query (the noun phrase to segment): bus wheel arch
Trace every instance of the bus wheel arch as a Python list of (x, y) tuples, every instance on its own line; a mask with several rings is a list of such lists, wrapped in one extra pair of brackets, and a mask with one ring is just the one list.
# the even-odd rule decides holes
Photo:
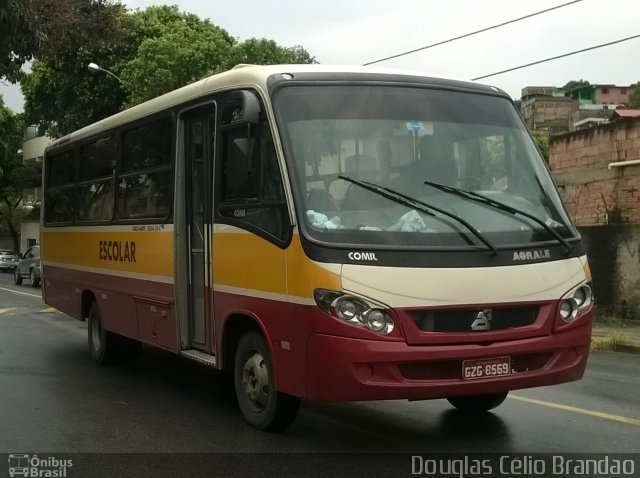
[(82, 301), (82, 317), (87, 317), (87, 330), (89, 349), (93, 360), (97, 363), (103, 365), (116, 362), (123, 363), (133, 363), (139, 357), (142, 347), (142, 343), (136, 340), (125, 337), (104, 329), (99, 304), (91, 292), (84, 291)]

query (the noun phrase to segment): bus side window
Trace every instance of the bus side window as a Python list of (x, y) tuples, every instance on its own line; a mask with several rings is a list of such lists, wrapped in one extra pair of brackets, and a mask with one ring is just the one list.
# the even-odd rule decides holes
[(221, 201), (219, 212), (220, 216), (230, 222), (239, 223), (260, 234), (275, 238), (278, 243), (287, 242), (290, 228), (281, 175), (274, 146), (268, 126), (264, 120), (261, 125), (242, 124), (232, 128), (223, 130), (220, 167)]

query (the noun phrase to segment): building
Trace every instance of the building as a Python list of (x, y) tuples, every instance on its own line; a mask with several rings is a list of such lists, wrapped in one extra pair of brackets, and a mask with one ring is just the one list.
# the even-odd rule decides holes
[(569, 126), (568, 119), (571, 114), (578, 110), (578, 102), (567, 94), (564, 89), (551, 86), (528, 86), (523, 89), (521, 95), (521, 112), (524, 120), (531, 131), (544, 133), (549, 136), (565, 133), (569, 131)]
[(569, 116), (569, 131), (574, 131), (588, 128), (600, 124), (608, 122), (612, 114), (617, 108), (622, 107), (629, 102), (634, 90), (634, 85), (627, 86), (605, 85), (590, 85), (578, 87), (570, 91), (569, 94), (572, 98), (578, 101), (578, 109)]
[(612, 112), (628, 103), (635, 89), (635, 85), (621, 86), (600, 84), (577, 87), (569, 91), (564, 89), (551, 86), (529, 86), (522, 89), (521, 108), (522, 115), (530, 130), (546, 134), (550, 137), (568, 132), (587, 129), (596, 125), (608, 123)]
[[(31, 126), (26, 129), (23, 142), (23, 164), (34, 166), (41, 168), (45, 149), (47, 145), (52, 141), (48, 136), (38, 136), (36, 126)], [(39, 242), (39, 221), (33, 220), (28, 220), (21, 223), (20, 251), (23, 252), (31, 246)], [(41, 187), (23, 189), (23, 204), (27, 207), (32, 208), (39, 207), (41, 203)]]
[(605, 85), (591, 85), (579, 87), (574, 89), (569, 92), (571, 97), (578, 100), (581, 105), (588, 104), (595, 105), (599, 104), (613, 106), (615, 107), (608, 109), (615, 109), (616, 106), (627, 104), (635, 88), (634, 85), (627, 86)]
[[(34, 166), (41, 168), (43, 159), (44, 151), (46, 147), (51, 141), (50, 137), (37, 135), (37, 128), (34, 126), (29, 126), (25, 132), (23, 142), (23, 164)], [(24, 204), (28, 206), (35, 206), (40, 204), (41, 199), (40, 187), (23, 190), (23, 196)]]

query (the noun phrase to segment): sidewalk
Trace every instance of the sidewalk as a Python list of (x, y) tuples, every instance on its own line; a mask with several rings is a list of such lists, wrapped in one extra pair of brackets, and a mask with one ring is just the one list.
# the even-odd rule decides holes
[(593, 325), (592, 338), (592, 350), (611, 350), (634, 353), (640, 353), (640, 320), (622, 320), (610, 321), (596, 320)]

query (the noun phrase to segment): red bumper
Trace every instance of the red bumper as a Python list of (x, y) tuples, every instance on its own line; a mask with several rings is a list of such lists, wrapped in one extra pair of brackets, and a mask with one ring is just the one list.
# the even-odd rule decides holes
[[(405, 343), (355, 339), (313, 333), (309, 341), (307, 351), (307, 398), (320, 401), (348, 401), (398, 399), (429, 399), (463, 395), (485, 394), (554, 384), (576, 380), (582, 377), (586, 366), (590, 347), (591, 323), (547, 336), (494, 343), (490, 345), (409, 346)], [(469, 380), (462, 380), (462, 360), (495, 357), (510, 356), (512, 360), (512, 373), (507, 376)]]

